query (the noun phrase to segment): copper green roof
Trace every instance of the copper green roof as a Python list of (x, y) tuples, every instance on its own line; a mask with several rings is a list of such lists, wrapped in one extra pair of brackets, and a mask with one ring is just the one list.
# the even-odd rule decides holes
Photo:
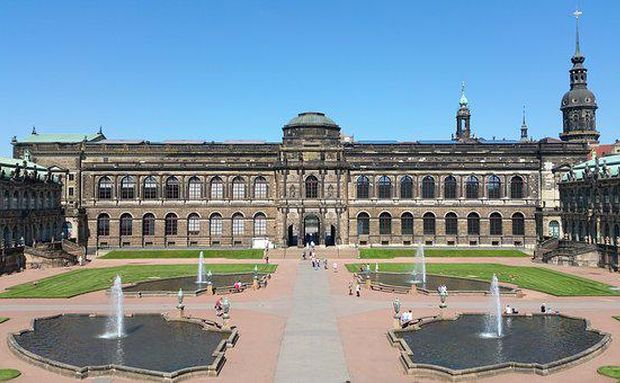
[[(605, 177), (605, 171), (606, 169), (610, 177), (616, 177), (620, 176), (620, 155), (612, 155), (593, 159), (582, 163), (573, 167), (574, 180), (582, 180), (584, 177), (585, 169), (588, 168), (592, 174), (596, 171), (596, 165), (598, 161), (599, 177)], [(566, 173), (562, 176), (562, 181), (568, 181), (570, 176)]]
[(90, 134), (68, 133), (36, 133), (22, 138), (16, 141), (19, 143), (78, 143), (84, 141), (90, 142), (97, 141), (101, 139), (105, 139), (104, 135), (100, 133)]
[(293, 127), (316, 126), (324, 126), (339, 127), (334, 121), (327, 117), (326, 117), (324, 113), (318, 112), (305, 112), (297, 114), (298, 116), (290, 120), (284, 127)]
[[(48, 168), (30, 161), (26, 161), (22, 159), (11, 158), (7, 157), (0, 157), (0, 175), (3, 170), (6, 177), (10, 176), (15, 170), (19, 166), (20, 170), (22, 174), (27, 173), (31, 175), (36, 171), (41, 179), (48, 173)], [(59, 180), (58, 175), (52, 175), (52, 180), (56, 182)]]

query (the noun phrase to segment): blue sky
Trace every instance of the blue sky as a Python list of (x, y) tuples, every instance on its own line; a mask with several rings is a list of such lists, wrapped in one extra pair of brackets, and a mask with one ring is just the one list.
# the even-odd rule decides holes
[[(476, 135), (518, 138), (522, 105), (527, 105), (530, 135), (556, 137), (561, 129), (560, 98), (568, 88), (568, 71), (574, 47), (574, 20), (571, 16), (578, 0), (521, 1), (176, 1), (43, 1), (5, 0), (0, 3), (0, 125), (3, 139), (0, 154), (10, 154), (10, 137), (28, 134), (33, 124), (42, 132), (95, 132), (100, 124), (109, 138), (143, 138), (153, 140), (192, 138), (209, 140), (242, 139), (280, 140), (282, 124), (304, 110), (322, 110), (358, 139), (448, 139), (453, 131), (461, 81), (466, 81)], [(620, 82), (618, 38), (620, 34), (620, 1), (582, 0), (581, 34), (590, 86), (599, 99), (598, 124), (604, 142), (618, 139), (617, 123), (620, 119)]]

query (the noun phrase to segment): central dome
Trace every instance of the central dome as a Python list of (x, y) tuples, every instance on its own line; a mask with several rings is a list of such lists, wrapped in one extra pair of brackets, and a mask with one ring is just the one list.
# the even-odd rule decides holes
[(282, 128), (284, 133), (283, 140), (285, 143), (295, 145), (313, 145), (319, 143), (327, 144), (331, 143), (333, 144), (338, 143), (340, 136), (340, 127), (323, 113), (319, 112), (305, 112), (297, 114), (299, 115), (292, 119)]
[(284, 127), (293, 127), (316, 126), (324, 126), (339, 127), (334, 121), (327, 117), (321, 112), (303, 112), (298, 114), (298, 116), (290, 120)]

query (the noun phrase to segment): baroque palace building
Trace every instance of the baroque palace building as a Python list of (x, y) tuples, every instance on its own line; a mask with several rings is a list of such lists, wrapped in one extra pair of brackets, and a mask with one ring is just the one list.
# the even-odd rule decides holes
[(254, 239), (266, 239), (280, 246), (300, 246), (311, 241), (323, 245), (407, 245), (417, 243), (451, 246), (503, 246), (533, 248), (542, 237), (561, 236), (558, 183), (560, 175), (552, 169), (585, 160), (589, 152), (589, 144), (598, 139), (595, 122), (596, 100), (587, 87), (584, 59), (577, 45), (570, 74), (571, 90), (562, 98), (563, 130), (559, 139), (529, 140), (524, 118), (520, 140), (487, 140), (475, 137), (470, 124), (471, 114), (467, 98), (462, 94), (457, 112), (455, 133), (451, 140), (398, 142), (362, 142), (343, 135), (339, 126), (321, 112), (301, 113), (284, 125), (282, 142), (241, 142), (109, 140), (100, 132), (93, 135), (61, 135), (33, 133), (21, 140), (13, 139), (14, 158), (22, 157), (26, 149), (38, 163), (68, 172), (62, 193), (67, 221), (66, 231), (87, 247), (252, 246)]

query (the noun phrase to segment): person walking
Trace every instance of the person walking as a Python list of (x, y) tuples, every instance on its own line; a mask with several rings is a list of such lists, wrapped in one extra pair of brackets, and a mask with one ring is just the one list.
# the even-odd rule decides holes
[(338, 266), (337, 262), (333, 262), (333, 269), (334, 273), (337, 273), (338, 271)]
[(354, 287), (353, 286), (353, 282), (349, 282), (348, 289), (349, 287), (349, 296), (352, 296), (353, 295), (353, 291)]
[(356, 296), (359, 298), (361, 295), (361, 287), (359, 283), (356, 286)]

